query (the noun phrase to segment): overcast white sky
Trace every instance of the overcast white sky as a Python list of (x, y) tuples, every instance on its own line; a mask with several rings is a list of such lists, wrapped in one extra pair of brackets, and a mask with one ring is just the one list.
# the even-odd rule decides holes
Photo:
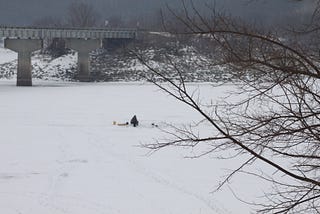
[[(290, 18), (298, 16), (302, 13), (308, 12), (314, 8), (314, 4), (316, 0), (305, 0), (301, 1), (289, 0), (215, 0), (218, 7), (230, 12), (230, 13), (247, 18), (256, 19), (269, 22), (280, 17), (283, 19)], [(56, 16), (60, 17), (64, 15), (67, 7), (73, 0), (0, 0), (0, 24), (5, 25), (26, 25), (30, 24), (35, 20), (45, 16)], [(174, 7), (179, 7), (181, 0), (77, 0), (91, 3), (97, 10), (103, 19), (111, 16), (117, 14), (123, 17), (129, 17), (142, 15), (155, 12), (156, 8), (164, 7), (165, 2), (167, 2)], [(213, 4), (214, 0), (193, 0), (194, 3), (200, 7), (207, 3)]]

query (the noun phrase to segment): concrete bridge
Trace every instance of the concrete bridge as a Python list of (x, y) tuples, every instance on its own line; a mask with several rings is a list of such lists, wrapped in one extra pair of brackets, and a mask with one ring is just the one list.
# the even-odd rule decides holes
[(76, 28), (38, 28), (16, 27), (0, 27), (0, 37), (5, 37), (4, 43), (4, 47), (12, 50), (18, 53), (17, 83), (17, 86), (32, 86), (31, 56), (31, 52), (41, 49), (43, 46), (43, 39), (48, 38), (61, 38), (66, 40), (66, 47), (74, 50), (78, 52), (78, 72), (79, 80), (84, 82), (89, 81), (90, 73), (89, 53), (97, 48), (101, 47), (102, 39), (136, 39), (137, 35), (137, 29), (116, 29), (100, 28), (102, 29), (94, 28), (90, 29)]

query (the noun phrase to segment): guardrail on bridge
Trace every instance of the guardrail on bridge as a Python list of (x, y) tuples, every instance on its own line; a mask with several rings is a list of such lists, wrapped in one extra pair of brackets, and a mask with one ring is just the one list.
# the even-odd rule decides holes
[(121, 28), (117, 29), (107, 28), (48, 28), (26, 27), (16, 27), (0, 26), (0, 37), (13, 38), (30, 38), (34, 39), (53, 38), (72, 38), (95, 39), (113, 38), (124, 39), (135, 39), (137, 36), (137, 29), (129, 29)]

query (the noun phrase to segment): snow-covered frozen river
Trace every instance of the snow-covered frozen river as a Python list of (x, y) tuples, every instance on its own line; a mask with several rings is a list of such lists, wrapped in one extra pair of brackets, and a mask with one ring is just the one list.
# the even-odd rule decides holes
[[(182, 124), (198, 121), (202, 118), (187, 107), (161, 92), (154, 85), (138, 83), (82, 83), (35, 82), (33, 87), (16, 87), (13, 81), (0, 81), (0, 213), (11, 214), (116, 214), (182, 214), (249, 213), (248, 207), (233, 197), (232, 193), (227, 188), (223, 191), (213, 194), (211, 192), (225, 173), (225, 169), (238, 167), (229, 161), (216, 160), (206, 157), (195, 159), (184, 158), (191, 152), (175, 148), (168, 148), (150, 155), (148, 150), (139, 146), (143, 143), (152, 142), (163, 137), (164, 133), (150, 124), (154, 123), (161, 126), (165, 123)], [(250, 196), (257, 191), (257, 186), (248, 179), (239, 177), (236, 181), (243, 194)], [(205, 97), (218, 97), (226, 88), (213, 89), (208, 83), (197, 86)], [(128, 121), (136, 114), (140, 123), (138, 128), (113, 125), (113, 121), (120, 123)]]

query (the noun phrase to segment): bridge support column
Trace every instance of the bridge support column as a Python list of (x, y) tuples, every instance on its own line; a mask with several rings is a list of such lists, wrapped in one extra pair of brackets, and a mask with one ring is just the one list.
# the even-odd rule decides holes
[(100, 47), (101, 47), (101, 41), (98, 39), (68, 39), (66, 42), (66, 47), (67, 47), (74, 50), (78, 52), (78, 79), (82, 82), (86, 82), (90, 81), (90, 70), (89, 53), (94, 50)]
[(18, 53), (18, 58), (17, 79), (17, 86), (32, 86), (32, 82), (31, 63), (31, 53), (42, 48), (42, 40), (40, 39), (10, 39), (6, 38), (4, 43), (4, 47), (14, 51)]

